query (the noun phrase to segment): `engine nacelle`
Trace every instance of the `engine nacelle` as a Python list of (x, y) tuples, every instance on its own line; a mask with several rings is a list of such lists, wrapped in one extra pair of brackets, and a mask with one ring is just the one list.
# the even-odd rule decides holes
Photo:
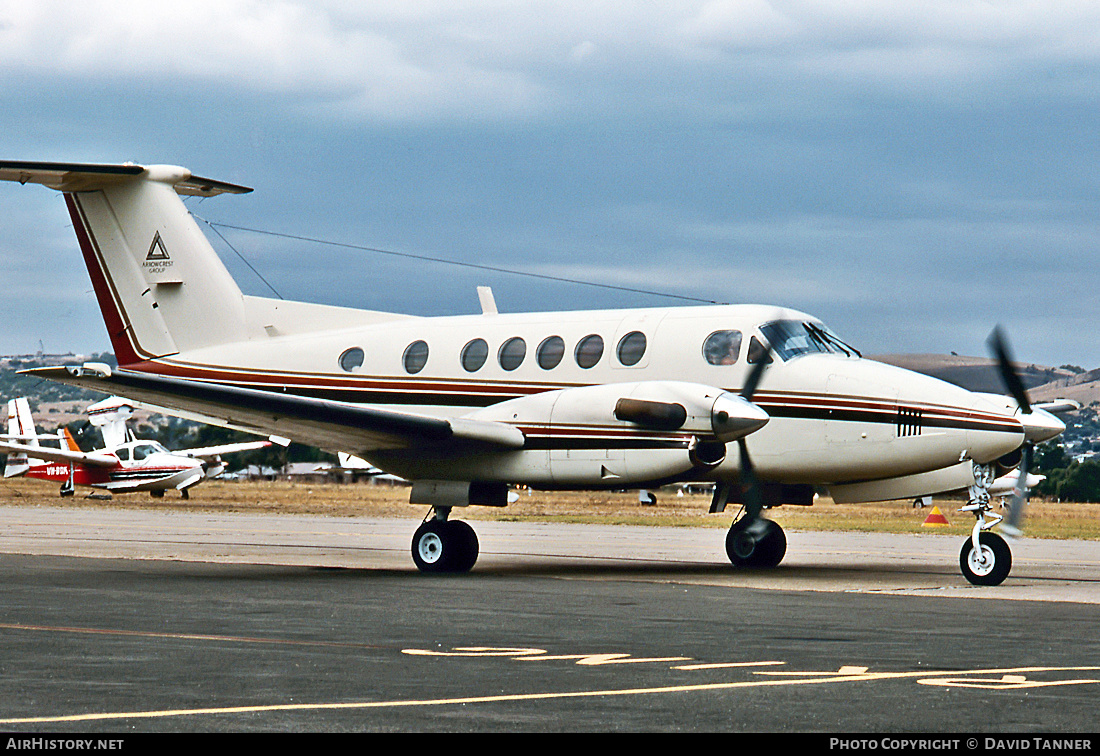
[(684, 382), (639, 382), (569, 388), (518, 398), (471, 413), (467, 418), (507, 423), (520, 428), (526, 439), (524, 451), (495, 454), (490, 475), (533, 485), (595, 487), (631, 486), (678, 477), (694, 470), (707, 471), (725, 460), (725, 444), (759, 429), (770, 419), (763, 410), (739, 397), (711, 386)]

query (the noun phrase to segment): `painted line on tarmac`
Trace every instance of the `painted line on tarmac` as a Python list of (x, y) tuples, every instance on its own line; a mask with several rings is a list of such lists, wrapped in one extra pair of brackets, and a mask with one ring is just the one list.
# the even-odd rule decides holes
[(0, 623), (0, 630), (67, 633), (128, 637), (139, 637), (182, 640), (193, 640), (299, 646), (380, 649), (392, 648), (390, 646), (330, 641), (318, 641), (202, 634), (174, 633), (147, 631), (38, 625), (7, 623)]
[[(766, 679), (750, 681), (600, 690), (509, 694), (414, 700), (255, 705), (118, 712), (102, 712), (68, 715), (0, 719), (0, 725), (46, 724), (181, 717), (308, 711), (358, 710), (520, 702), (622, 696), (685, 693), (754, 688), (907, 679), (929, 680), (929, 684), (944, 684), (945, 678), (936, 676), (950, 675), (949, 683), (959, 685), (960, 675), (1001, 675), (1001, 681), (986, 681), (989, 685), (1006, 680), (1013, 687), (1019, 687), (1027, 673), (1099, 671), (1100, 667), (1026, 667), (1006, 669), (863, 673), (844, 675), (832, 672), (830, 677), (807, 677), (796, 679)], [(1074, 683), (1100, 683), (1100, 679), (1082, 679)], [(1071, 681), (1055, 681), (1047, 684), (1067, 684)]]

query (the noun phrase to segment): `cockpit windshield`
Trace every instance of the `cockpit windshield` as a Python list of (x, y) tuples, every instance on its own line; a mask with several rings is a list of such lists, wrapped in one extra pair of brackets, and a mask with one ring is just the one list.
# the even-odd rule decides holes
[(842, 340), (822, 324), (806, 321), (784, 320), (763, 324), (759, 329), (771, 345), (774, 352), (784, 361), (808, 353), (831, 353), (857, 357), (861, 356), (860, 352)]
[(149, 456), (156, 453), (166, 453), (167, 449), (158, 442), (154, 441), (145, 441), (133, 447), (133, 459), (137, 461), (143, 460)]

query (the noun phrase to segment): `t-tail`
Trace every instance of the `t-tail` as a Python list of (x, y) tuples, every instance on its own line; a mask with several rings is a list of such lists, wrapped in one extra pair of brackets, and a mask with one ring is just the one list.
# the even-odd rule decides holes
[(250, 192), (246, 187), (194, 177), (184, 168), (169, 166), (103, 165), (77, 165), (50, 163), (0, 162), (0, 178), (42, 184), (63, 192), (84, 259), (120, 366), (216, 344), (248, 338), (243, 295), (184, 205), (179, 195), (213, 196), (217, 194)]
[[(78, 240), (119, 365), (124, 367), (218, 346), (393, 319), (399, 315), (244, 295), (180, 198), (252, 192), (248, 187), (197, 177), (185, 168), (164, 165), (142, 166), (131, 164), (105, 165), (0, 161), (0, 180), (35, 183), (63, 192)], [(223, 352), (219, 358), (207, 355), (199, 360), (209, 364), (233, 360)]]

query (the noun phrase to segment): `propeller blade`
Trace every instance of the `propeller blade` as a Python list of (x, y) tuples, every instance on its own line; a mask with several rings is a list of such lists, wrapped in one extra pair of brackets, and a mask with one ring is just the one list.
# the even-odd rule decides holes
[(724, 511), (729, 499), (731, 491), (731, 484), (727, 481), (720, 481), (716, 483), (709, 512), (712, 514), (719, 513)]
[(1031, 404), (1022, 380), (1013, 363), (1007, 343), (1001, 328), (997, 326), (989, 338), (989, 345), (997, 359), (999, 371), (1003, 382), (1010, 395), (1016, 400), (1023, 414), (1031, 414)]
[[(740, 477), (741, 501), (745, 511), (745, 517), (749, 522), (749, 529), (753, 528), (763, 509), (763, 497), (759, 481), (755, 473), (755, 469), (750, 457), (745, 439), (741, 438), (737, 441), (740, 452)], [(732, 492), (732, 484), (727, 481), (719, 481), (715, 487), (710, 509), (710, 514), (724, 511)]]
[(742, 499), (746, 512), (746, 517), (752, 520), (758, 520), (763, 509), (763, 497), (758, 479), (744, 438), (738, 440), (740, 452), (740, 473), (742, 493)]
[[(998, 362), (998, 368), (1003, 382), (1010, 395), (1016, 400), (1022, 414), (1032, 414), (1032, 406), (1023, 382), (1013, 362), (1006, 338), (1000, 326), (994, 329), (989, 339), (989, 344)], [(1033, 456), (1033, 444), (1026, 441), (1021, 448), (1021, 459), (1017, 469), (1017, 480), (1009, 504), (1009, 512), (999, 528), (1007, 537), (1018, 537), (1022, 532), (1023, 515), (1028, 501), (1027, 479)]]
[(1028, 500), (1029, 491), (1027, 484), (1027, 479), (1033, 456), (1033, 445), (1026, 442), (1022, 448), (1021, 460), (1017, 469), (1018, 475), (1009, 503), (1009, 511), (1005, 520), (1000, 526), (1000, 530), (1009, 537), (1019, 537), (1022, 533), (1022, 525), (1024, 513)]

